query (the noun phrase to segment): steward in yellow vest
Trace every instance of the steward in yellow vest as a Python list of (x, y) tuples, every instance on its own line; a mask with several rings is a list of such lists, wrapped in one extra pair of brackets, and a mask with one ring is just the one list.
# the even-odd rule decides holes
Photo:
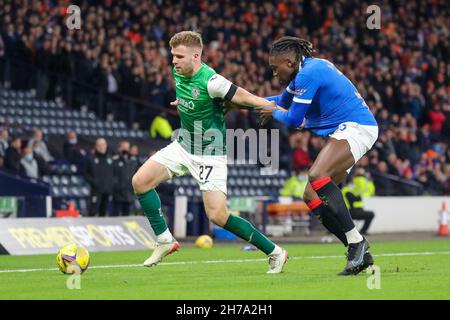
[(362, 198), (367, 197), (373, 196), (375, 193), (375, 188), (374, 183), (367, 178), (361, 171), (361, 169), (358, 169), (357, 175), (353, 178), (352, 183), (345, 186), (342, 191), (346, 204), (349, 209), (352, 219), (357, 220), (364, 220), (364, 224), (360, 231), (358, 231), (362, 234), (366, 234), (374, 217), (374, 213), (371, 211), (364, 210), (364, 204)]

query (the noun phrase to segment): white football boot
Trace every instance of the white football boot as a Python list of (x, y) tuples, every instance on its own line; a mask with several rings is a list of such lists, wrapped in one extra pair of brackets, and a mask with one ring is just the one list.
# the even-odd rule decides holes
[(269, 258), (269, 269), (266, 274), (274, 274), (281, 273), (285, 264), (287, 261), (289, 257), (288, 256), (288, 252), (282, 248), (282, 252), (280, 254), (270, 255)]
[(174, 238), (173, 241), (168, 243), (158, 243), (155, 248), (151, 256), (144, 262), (144, 266), (147, 267), (151, 267), (156, 265), (160, 262), (161, 262), (164, 257), (176, 251), (180, 248), (180, 245)]

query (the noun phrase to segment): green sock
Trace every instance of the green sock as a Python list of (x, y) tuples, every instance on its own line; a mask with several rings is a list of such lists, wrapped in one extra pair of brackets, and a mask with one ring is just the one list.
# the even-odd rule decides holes
[(239, 237), (249, 242), (255, 246), (266, 254), (270, 254), (275, 249), (275, 244), (254, 227), (250, 222), (236, 215), (230, 214), (228, 219), (224, 227), (227, 230), (233, 233)]
[(161, 204), (160, 199), (155, 189), (151, 189), (151, 190), (143, 194), (137, 195), (142, 208), (146, 216), (147, 217), (154, 232), (157, 236), (163, 233), (168, 228), (161, 211)]

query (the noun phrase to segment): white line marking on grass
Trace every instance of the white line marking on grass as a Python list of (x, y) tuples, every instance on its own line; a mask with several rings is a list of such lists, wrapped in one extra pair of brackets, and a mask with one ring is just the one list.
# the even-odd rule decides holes
[[(256, 262), (267, 261), (267, 258), (261, 258), (259, 259), (247, 259), (225, 260), (189, 261), (167, 262), (163, 262), (159, 264), (160, 266), (183, 265), (206, 264), (229, 263), (237, 263)], [(449, 255), (450, 251), (440, 251), (436, 252), (413, 252), (395, 253), (373, 254), (374, 257), (385, 257), (408, 256), (438, 255)], [(55, 268), (37, 268), (35, 269), (22, 269), (4, 270), (0, 270), (0, 273), (21, 273), (28, 272), (51, 271), (55, 271), (59, 269)], [(144, 264), (124, 264), (120, 265), (106, 265), (90, 266), (89, 269), (125, 268), (136, 267), (142, 267)], [(334, 255), (328, 256), (307, 256), (305, 257), (297, 256), (289, 257), (293, 260), (312, 259), (342, 259), (345, 257), (341, 255), (338, 256)]]

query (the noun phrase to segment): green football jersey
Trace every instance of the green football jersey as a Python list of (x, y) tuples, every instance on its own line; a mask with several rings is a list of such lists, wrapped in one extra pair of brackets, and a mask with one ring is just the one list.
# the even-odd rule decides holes
[[(173, 72), (176, 88), (176, 97), (178, 101), (178, 109), (181, 122), (181, 127), (177, 136), (177, 140), (186, 151), (192, 154), (199, 155), (226, 155), (226, 131), (223, 106), (223, 98), (228, 90), (227, 86), (230, 82), (216, 73), (213, 69), (203, 63), (199, 70), (193, 77), (189, 78), (179, 74), (173, 68)], [(219, 84), (211, 85), (212, 81)]]

